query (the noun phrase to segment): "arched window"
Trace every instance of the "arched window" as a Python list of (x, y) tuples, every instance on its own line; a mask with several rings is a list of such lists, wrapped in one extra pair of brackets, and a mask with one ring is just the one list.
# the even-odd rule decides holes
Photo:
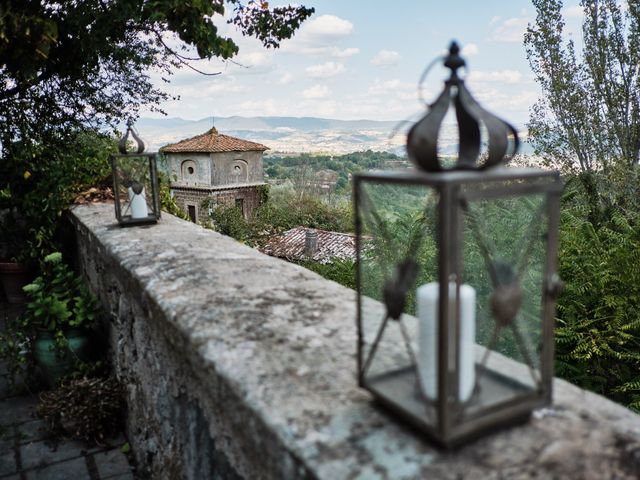
[(182, 181), (186, 183), (196, 184), (197, 179), (197, 165), (195, 161), (191, 160), (186, 160), (182, 162), (181, 167)]
[(233, 183), (239, 184), (240, 183), (248, 183), (248, 165), (246, 161), (242, 159), (237, 159), (232, 162), (230, 175)]

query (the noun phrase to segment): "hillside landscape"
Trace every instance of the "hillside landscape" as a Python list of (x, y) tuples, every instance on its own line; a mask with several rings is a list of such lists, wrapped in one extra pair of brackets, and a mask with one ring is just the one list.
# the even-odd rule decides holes
[[(213, 126), (221, 133), (261, 143), (269, 147), (267, 154), (307, 153), (318, 154), (342, 154), (368, 150), (393, 153), (401, 156), (405, 155), (406, 134), (412, 123), (397, 121), (381, 121), (364, 119), (356, 120), (342, 120), (313, 117), (286, 117), (266, 116), (252, 117), (232, 116), (230, 117), (206, 117), (199, 120), (188, 120), (176, 117), (158, 118), (141, 118), (136, 122), (136, 126), (149, 151), (157, 150), (164, 145), (206, 132)], [(440, 137), (440, 152), (445, 155), (455, 154), (457, 147), (457, 133), (452, 124), (444, 124)], [(521, 154), (532, 154), (532, 148), (524, 141), (519, 149)]]
[(311, 117), (233, 117), (208, 117), (198, 120), (187, 120), (180, 118), (164, 118), (158, 119), (142, 118), (135, 124), (150, 149), (157, 149), (162, 146), (206, 131), (213, 126), (221, 133), (265, 144), (274, 152), (285, 153), (346, 153), (365, 150), (386, 151), (404, 154), (404, 134), (390, 138), (399, 122), (391, 121), (357, 120), (340, 120)]

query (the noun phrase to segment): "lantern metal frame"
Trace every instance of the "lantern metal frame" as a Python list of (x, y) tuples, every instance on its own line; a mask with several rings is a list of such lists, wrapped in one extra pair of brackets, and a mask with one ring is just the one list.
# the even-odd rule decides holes
[[(489, 430), (527, 420), (533, 409), (550, 404), (552, 396), (553, 362), (553, 339), (555, 300), (559, 289), (556, 270), (558, 239), (559, 205), (562, 183), (557, 172), (535, 169), (495, 168), (484, 170), (453, 170), (437, 172), (407, 171), (355, 174), (353, 187), (355, 213), (357, 264), (356, 275), (358, 339), (357, 352), (359, 385), (373, 394), (375, 399), (425, 433), (440, 445), (450, 447), (463, 443)], [(468, 416), (458, 398), (460, 351), (460, 310), (459, 301), (454, 323), (450, 321), (448, 284), (454, 273), (459, 288), (463, 262), (462, 255), (464, 206), (467, 201), (515, 197), (529, 194), (544, 194), (544, 210), (547, 219), (546, 248), (544, 257), (542, 323), (539, 388), (522, 395), (481, 408)], [(435, 423), (428, 422), (425, 414), (414, 400), (399, 399), (398, 394), (402, 395), (398, 388), (386, 389), (382, 386), (385, 379), (367, 378), (365, 371), (362, 278), (363, 221), (361, 215), (363, 204), (362, 186), (369, 181), (378, 184), (417, 185), (433, 189), (438, 195), (437, 218), (439, 226), (437, 230), (439, 298), (438, 320), (438, 398), (431, 406), (435, 411)], [(482, 190), (463, 192), (461, 187), (481, 183), (494, 185)], [(451, 371), (446, 367), (451, 365), (449, 347), (453, 337), (455, 360)], [(402, 375), (402, 372), (385, 372), (381, 377)], [(413, 402), (414, 409), (407, 406)]]
[[(144, 153), (144, 143), (136, 134), (130, 125), (126, 133), (120, 141), (119, 148), (120, 154), (111, 154), (110, 159), (112, 168), (115, 214), (117, 220), (120, 226), (124, 227), (147, 224), (155, 224), (160, 219), (161, 215), (159, 196), (159, 186), (157, 170), (157, 152)], [(146, 163), (149, 175), (149, 184), (151, 187), (151, 208), (153, 211), (148, 213), (148, 217), (138, 218), (132, 218), (131, 215), (125, 215), (121, 207), (119, 197), (118, 197), (122, 183), (118, 173), (119, 167), (118, 162), (124, 159), (134, 159)], [(137, 150), (131, 153), (126, 150), (128, 134), (131, 134), (134, 140), (137, 144)]]

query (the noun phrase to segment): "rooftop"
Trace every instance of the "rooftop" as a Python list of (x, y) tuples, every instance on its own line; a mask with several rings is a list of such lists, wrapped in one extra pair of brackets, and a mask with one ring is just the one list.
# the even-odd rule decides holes
[[(285, 232), (281, 235), (270, 239), (268, 242), (261, 250), (265, 253), (272, 256), (293, 260), (310, 259), (322, 263), (327, 263), (336, 258), (343, 259), (349, 259), (355, 261), (356, 256), (355, 241), (355, 235), (349, 234), (322, 230), (310, 229), (305, 227), (299, 226)], [(314, 253), (310, 257), (305, 254), (305, 242), (307, 231), (317, 231), (317, 247)]]
[(264, 151), (268, 149), (265, 145), (218, 133), (217, 129), (214, 127), (207, 132), (166, 146), (161, 148), (161, 152), (170, 153), (210, 153), (240, 151)]

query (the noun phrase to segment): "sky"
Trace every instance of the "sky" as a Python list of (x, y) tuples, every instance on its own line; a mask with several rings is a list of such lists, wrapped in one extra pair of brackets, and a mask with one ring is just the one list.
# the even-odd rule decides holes
[[(221, 72), (216, 76), (204, 76), (183, 67), (172, 76), (169, 84), (164, 83), (159, 74), (152, 74), (153, 82), (178, 99), (159, 105), (169, 116), (195, 120), (211, 116), (310, 116), (339, 119), (414, 120), (424, 113), (426, 107), (418, 100), (418, 81), (424, 69), (431, 60), (444, 53), (453, 38), (461, 45), (468, 66), (467, 88), (489, 110), (523, 130), (527, 121), (529, 109), (540, 94), (528, 64), (523, 43), (523, 35), (527, 25), (535, 20), (535, 10), (528, 0), (451, 0), (447, 2), (424, 0), (371, 1), (367, 0), (307, 0), (304, 5), (315, 8), (315, 13), (291, 39), (283, 41), (279, 49), (266, 49), (256, 40), (243, 37), (220, 17), (217, 22), (222, 32), (235, 40), (241, 49), (233, 62), (217, 60), (195, 62), (194, 67), (209, 72)], [(443, 67), (438, 66), (431, 71), (423, 85), (423, 96), (427, 102), (434, 101), (447, 75)], [(581, 8), (567, 2), (564, 9), (568, 32), (579, 44)], [(142, 113), (150, 118), (159, 114)]]

